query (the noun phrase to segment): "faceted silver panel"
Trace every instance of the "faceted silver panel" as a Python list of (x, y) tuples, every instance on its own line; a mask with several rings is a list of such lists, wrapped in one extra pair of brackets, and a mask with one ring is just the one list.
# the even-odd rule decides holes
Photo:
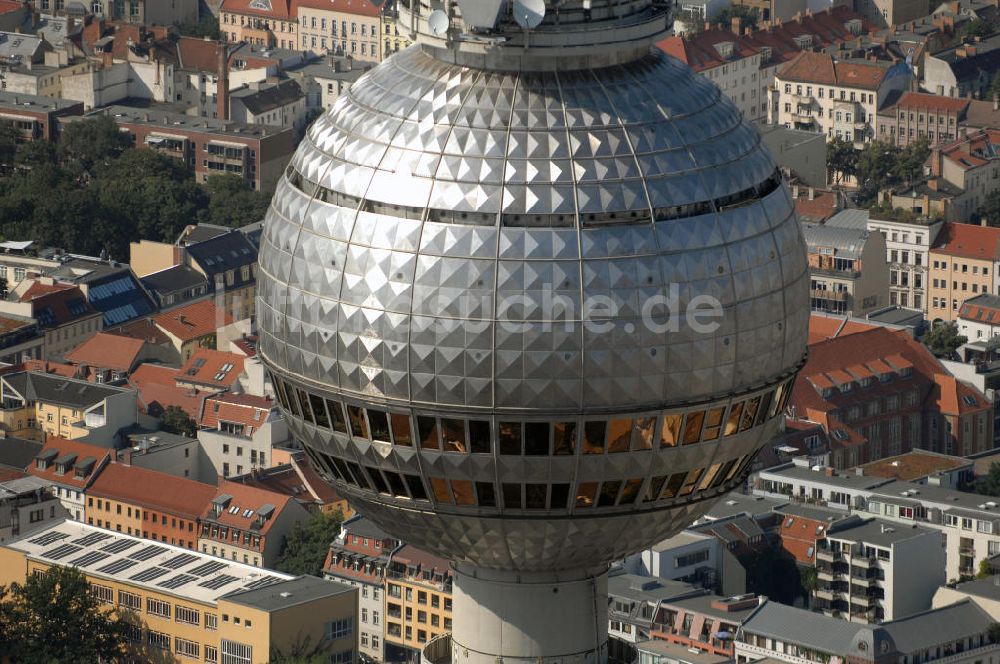
[[(413, 418), (432, 416), (463, 421), (571, 421), (644, 417), (644, 413), (733, 407), (741, 398), (788, 381), (805, 356), (809, 306), (805, 248), (791, 201), (756, 133), (717, 87), (662, 53), (601, 69), (513, 72), (478, 69), (437, 60), (417, 45), (393, 57), (364, 76), (311, 126), (278, 187), (262, 235), (258, 277), (259, 353), (274, 374), (304, 394)], [(323, 459), (358, 465), (388, 479), (414, 481), (427, 496), (346, 481), (333, 466), (320, 471), (383, 527), (424, 548), (484, 566), (524, 569), (559, 569), (607, 561), (680, 529), (739, 477), (689, 494), (580, 511), (572, 506), (540, 520), (524, 510), (438, 500), (432, 481), (490, 482), (499, 493), (504, 485), (564, 486), (581, 493), (587, 483), (634, 482), (615, 491), (650, 490), (656, 478), (748, 459), (772, 434), (778, 417), (715, 442), (614, 453), (539, 457), (433, 451), (324, 430), (285, 407), (294, 434)], [(683, 312), (704, 296), (721, 305), (717, 330), (696, 332)], [(647, 309), (654, 298), (667, 298), (677, 328), (657, 331), (664, 309)], [(629, 525), (644, 535), (620, 543), (617, 532)]]

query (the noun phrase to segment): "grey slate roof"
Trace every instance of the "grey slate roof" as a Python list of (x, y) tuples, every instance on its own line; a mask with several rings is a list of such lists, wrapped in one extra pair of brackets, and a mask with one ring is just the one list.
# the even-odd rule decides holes
[(868, 230), (844, 227), (832, 227), (828, 225), (808, 224), (802, 224), (803, 235), (810, 250), (816, 247), (830, 247), (837, 250), (837, 257), (845, 258), (860, 258), (868, 234)]
[(305, 575), (291, 580), (278, 582), (255, 589), (238, 592), (223, 596), (226, 600), (265, 611), (274, 611), (317, 599), (352, 592), (357, 592), (355, 588), (338, 582), (322, 579), (313, 576)]
[(615, 574), (608, 577), (608, 595), (612, 598), (620, 598), (645, 602), (674, 601), (687, 597), (699, 595), (705, 595), (706, 591), (682, 582), (630, 574)]
[(840, 540), (846, 540), (889, 548), (896, 543), (919, 537), (931, 532), (940, 532), (914, 525), (908, 526), (893, 522), (888, 522), (877, 519), (872, 519), (857, 525), (849, 525), (828, 531), (827, 537)]
[[(778, 639), (786, 643), (791, 643), (831, 655), (863, 657), (881, 651), (874, 648), (887, 638), (880, 628), (864, 624), (855, 623), (792, 607), (769, 600), (743, 623), (743, 632)], [(858, 648), (858, 643), (864, 643), (864, 651)]]
[(22, 372), (4, 376), (3, 380), (27, 400), (48, 402), (83, 409), (91, 406), (108, 397), (132, 391), (126, 389), (103, 385), (47, 374), (31, 372)]
[(825, 226), (858, 230), (866, 230), (869, 217), (869, 211), (860, 209), (846, 209), (840, 211), (833, 215), (825, 221)]
[(344, 523), (343, 526), (349, 534), (359, 536), (364, 538), (384, 540), (385, 539), (394, 539), (372, 521), (362, 516), (358, 515)]
[(194, 288), (200, 285), (207, 285), (207, 281), (201, 273), (186, 265), (178, 265), (148, 275), (141, 278), (142, 284), (149, 290), (158, 294), (163, 295)]
[(23, 470), (29, 466), (43, 447), (42, 443), (25, 439), (8, 436), (0, 441), (0, 467), (18, 470)]
[(248, 239), (246, 235), (238, 230), (234, 230), (229, 232), (198, 243), (189, 245), (187, 251), (190, 259), (196, 262), (208, 276), (210, 285), (214, 285), (217, 275), (223, 275), (229, 270), (235, 270), (235, 277), (233, 286), (226, 286), (227, 289), (234, 288), (239, 288), (253, 280), (253, 274), (247, 281), (243, 281), (240, 272), (241, 266), (256, 264), (258, 251)]
[(929, 649), (959, 640), (966, 636), (981, 634), (985, 633), (993, 622), (992, 618), (973, 601), (966, 599), (951, 605), (917, 614), (882, 625), (900, 652), (911, 653)]
[(956, 585), (955, 589), (960, 592), (966, 593), (973, 596), (1000, 601), (1000, 575), (995, 575), (982, 579), (978, 579), (961, 583)]
[(258, 90), (251, 87), (238, 88), (230, 93), (230, 100), (238, 100), (254, 115), (265, 113), (289, 105), (304, 96), (301, 87), (297, 81), (289, 79), (268, 86), (261, 85)]

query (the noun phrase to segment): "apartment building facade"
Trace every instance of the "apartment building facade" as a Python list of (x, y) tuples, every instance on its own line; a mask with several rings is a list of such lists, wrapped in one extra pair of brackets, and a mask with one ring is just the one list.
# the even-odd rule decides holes
[(883, 108), (878, 113), (878, 139), (902, 147), (925, 138), (931, 146), (947, 143), (956, 139), (963, 133), (962, 124), (970, 103), (968, 99), (953, 98), (920, 92), (907, 91), (902, 94), (896, 102)]
[(331, 545), (323, 569), (323, 577), (358, 588), (359, 592), (359, 651), (375, 662), (384, 662), (386, 601), (385, 597), (386, 571), (391, 553), (400, 546), (400, 542), (390, 537), (373, 523), (361, 516), (356, 516), (343, 524), (340, 533)]
[(429, 640), (449, 632), (452, 627), (452, 578), (449, 563), (443, 559), (405, 544), (393, 552), (389, 559), (385, 588), (386, 612), (385, 655), (386, 661), (413, 660)]
[(982, 294), (968, 299), (961, 305), (957, 319), (958, 332), (970, 342), (987, 342), (1000, 332), (1000, 297), (994, 295)]
[(0, 545), (13, 539), (28, 535), (44, 528), (57, 520), (66, 518), (67, 512), (46, 481), (31, 476), (0, 481)]
[(295, 15), (295, 3), (290, 0), (223, 0), (219, 9), (219, 26), (225, 41), (236, 43), (245, 41), (251, 44), (274, 48), (296, 49), (299, 43), (298, 34), (298, 22)]
[(888, 68), (876, 65), (836, 61), (829, 54), (804, 51), (777, 71), (771, 94), (769, 122), (794, 128), (821, 132), (829, 138), (837, 137), (852, 143), (858, 147), (875, 139), (876, 114), (879, 108), (890, 93), (907, 89), (911, 77), (905, 65)]
[(930, 609), (935, 592), (945, 581), (945, 563), (944, 536), (940, 531), (916, 526), (903, 528), (895, 524), (873, 519), (864, 522), (831, 529), (819, 544), (816, 553), (817, 586), (814, 592), (817, 606), (826, 614), (855, 622), (880, 623), (895, 620)]
[(1000, 263), (1000, 228), (949, 222), (944, 225), (935, 245), (930, 250), (930, 288), (928, 294), (931, 303), (926, 314), (929, 321), (957, 321), (961, 306), (967, 299), (982, 294), (997, 295), (997, 268)]
[(928, 293), (931, 267), (930, 254), (931, 247), (935, 244), (944, 222), (927, 217), (923, 217), (910, 221), (883, 220), (869, 217), (866, 228), (871, 232), (880, 233), (884, 239), (890, 273), (889, 304), (912, 308), (928, 313)]
[(382, 61), (382, 54), (380, 49), (382, 21), (382, 13), (379, 6), (367, 0), (297, 0), (298, 31), (300, 39), (299, 49), (317, 53), (350, 56), (356, 60), (374, 63)]
[(857, 316), (862, 316), (888, 305), (890, 278), (884, 236), (861, 228), (836, 227), (832, 225), (803, 224), (803, 233), (807, 247), (807, 256), (810, 272), (810, 301), (812, 310)]
[(995, 501), (985, 500), (980, 496), (937, 486), (931, 483), (906, 482), (888, 478), (859, 475), (854, 472), (841, 472), (825, 467), (814, 469), (805, 463), (793, 462), (758, 472), (751, 482), (753, 494), (815, 503), (867, 518), (872, 517), (899, 524), (903, 530), (915, 526), (942, 531), (945, 537), (945, 571), (947, 580), (952, 581), (975, 574), (981, 561), (1000, 553), (1000, 509)]
[(27, 472), (34, 476), (47, 482), (55, 495), (60, 501), (68, 517), (81, 522), (86, 520), (86, 492), (109, 462), (113, 452), (105, 448), (74, 440), (70, 440), (58, 437), (48, 437), (43, 447), (33, 461)]
[(274, 404), (268, 398), (244, 394), (224, 393), (204, 399), (202, 403), (202, 411), (197, 421), (199, 426), (198, 439), (219, 475), (223, 477), (228, 477), (275, 465), (274, 447), (288, 440), (287, 424)]
[(36, 140), (54, 141), (58, 139), (59, 125), (58, 119), (68, 117), (83, 115), (84, 110), (81, 102), (37, 95), (16, 94), (12, 92), (0, 91), (0, 122), (12, 126), (23, 140), (29, 141)]
[(23, 583), (31, 574), (70, 563), (84, 574), (99, 602), (128, 612), (133, 623), (127, 637), (136, 650), (155, 653), (166, 661), (197, 661), (212, 664), (266, 664), (276, 652), (289, 656), (305, 645), (320, 648), (337, 662), (356, 662), (357, 634), (354, 627), (357, 608), (357, 590), (341, 584), (308, 576), (297, 577), (237, 563), (79, 523), (64, 521), (0, 547), (0, 584)]

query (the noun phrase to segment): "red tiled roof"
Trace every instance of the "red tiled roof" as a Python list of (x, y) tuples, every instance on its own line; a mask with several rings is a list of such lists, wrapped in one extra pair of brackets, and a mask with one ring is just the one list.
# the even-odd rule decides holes
[(29, 286), (20, 296), (20, 302), (26, 302), (46, 294), (73, 289), (74, 285), (57, 282), (50, 284), (35, 280)]
[(189, 479), (136, 466), (132, 466), (121, 463), (111, 463), (103, 471), (87, 492), (89, 496), (108, 498), (193, 519), (199, 518), (216, 494), (217, 487)]
[(834, 338), (874, 329), (876, 326), (857, 321), (850, 320), (845, 317), (838, 317), (826, 315), (810, 314), (808, 343), (812, 344)]
[(381, 8), (366, 0), (297, 0), (296, 5), (301, 8), (302, 7), (347, 13), (361, 16), (376, 17), (380, 16)]
[(0, 316), (0, 334), (4, 334), (26, 327), (33, 325), (33, 321), (29, 320), (17, 319), (4, 316)]
[(100, 332), (98, 332), (65, 355), (65, 359), (74, 364), (111, 369), (126, 372), (131, 370), (137, 361), (143, 349), (145, 342), (141, 340)]
[(0, 468), (0, 482), (4, 482), (25, 477), (27, 476), (27, 473), (13, 469), (4, 468)]
[(176, 378), (179, 373), (179, 369), (150, 364), (141, 364), (129, 377), (129, 386), (137, 390), (140, 407), (148, 414), (157, 417), (170, 405), (180, 406), (195, 422), (199, 418), (202, 402), (206, 396), (215, 393), (211, 391), (200, 391), (189, 388), (184, 388), (176, 386)]
[(220, 421), (230, 422), (243, 425), (248, 436), (267, 421), (268, 415), (274, 406), (268, 398), (254, 395), (225, 393), (205, 399), (199, 424), (203, 427), (210, 429), (218, 428)]
[(946, 255), (986, 261), (993, 261), (1000, 260), (1000, 228), (982, 226), (952, 222), (947, 222), (942, 229), (935, 246), (931, 250), (931, 254)]
[(874, 65), (840, 62), (835, 62), (831, 55), (824, 53), (816, 53), (805, 51), (783, 67), (777, 75), (781, 80), (858, 88), (862, 89), (877, 90), (884, 79), (887, 71), (885, 68)]
[(982, 129), (962, 137), (940, 148), (941, 157), (953, 161), (965, 170), (983, 166), (993, 159), (1000, 144), (1000, 130), (988, 129)]
[(293, 0), (270, 0), (271, 10), (257, 8), (252, 6), (255, 0), (224, 0), (221, 6), (220, 11), (246, 15), (265, 17), (280, 20), (295, 20), (295, 12), (293, 6)]
[(5, 14), (18, 11), (24, 8), (25, 4), (21, 2), (13, 0), (0, 0), (0, 14)]
[[(213, 522), (242, 529), (248, 529), (257, 517), (257, 511), (265, 505), (270, 504), (275, 508), (273, 513), (256, 532), (264, 537), (282, 511), (293, 498), (283, 494), (222, 479), (213, 497), (217, 497), (227, 493), (232, 498), (229, 504), (218, 517), (211, 517), (211, 504), (202, 516), (210, 516)], [(248, 518), (243, 516), (247, 509), (254, 511)], [(235, 507), (240, 508), (234, 513), (229, 512)]]
[(141, 318), (124, 325), (113, 328), (106, 328), (103, 332), (116, 335), (136, 339), (140, 339), (154, 345), (171, 345), (171, 340), (164, 331), (157, 327), (152, 318)]
[(196, 351), (181, 368), (176, 378), (177, 383), (191, 383), (208, 387), (214, 389), (229, 389), (237, 382), (243, 371), (245, 357), (234, 353), (203, 348)]
[(181, 68), (214, 73), (218, 74), (218, 67), (221, 45), (219, 41), (190, 37), (180, 37), (176, 43), (179, 62)]
[(807, 217), (813, 220), (826, 220), (838, 211), (839, 208), (836, 195), (832, 192), (824, 191), (814, 191), (813, 201), (809, 199), (807, 190), (794, 199), (795, 208), (800, 218)]
[(83, 373), (80, 368), (69, 364), (45, 360), (29, 359), (17, 366), (22, 370), (50, 374), (57, 375), (69, 378), (83, 378)]
[(967, 300), (960, 306), (959, 317), (968, 320), (981, 322), (989, 324), (1000, 324), (1000, 306), (992, 305), (977, 298), (973, 299)]
[[(690, 35), (672, 36), (658, 42), (656, 46), (666, 53), (677, 58), (699, 73), (728, 63), (734, 60), (746, 58), (758, 53), (758, 49), (750, 45), (740, 36), (728, 30), (718, 29), (712, 29)], [(731, 54), (725, 57), (721, 52), (724, 44), (731, 49)]]
[(896, 108), (915, 109), (922, 109), (940, 112), (950, 112), (959, 113), (965, 110), (970, 103), (970, 99), (948, 97), (926, 93), (908, 91), (903, 93), (896, 104)]
[(20, 302), (30, 302), (32, 307), (32, 316), (38, 320), (40, 327), (48, 327), (57, 326), (79, 318), (93, 315), (97, 313), (88, 302), (86, 297), (78, 287), (63, 284), (51, 285), (42, 284), (36, 281), (21, 295)]
[(154, 319), (157, 326), (183, 341), (193, 340), (216, 333), (218, 328), (231, 324), (233, 320), (231, 316), (222, 309), (218, 308), (211, 300), (202, 300), (197, 302), (162, 313), (158, 314)]
[(87, 487), (88, 483), (94, 479), (95, 475), (107, 456), (110, 457), (111, 450), (79, 441), (52, 436), (47, 439), (40, 453), (44, 453), (48, 450), (56, 450), (58, 458), (68, 454), (76, 454), (76, 463), (90, 457), (95, 459), (94, 467), (88, 475), (82, 478), (77, 477), (74, 469), (62, 475), (57, 475), (55, 466), (51, 464), (44, 470), (37, 469), (37, 464), (33, 462), (27, 470), (31, 475), (60, 484), (74, 486), (82, 489)]
[(343, 497), (333, 489), (333, 487), (321, 478), (312, 466), (311, 461), (304, 453), (300, 452), (292, 455), (291, 460), (292, 465), (297, 471), (312, 494), (318, 498), (323, 504), (329, 504), (341, 501)]

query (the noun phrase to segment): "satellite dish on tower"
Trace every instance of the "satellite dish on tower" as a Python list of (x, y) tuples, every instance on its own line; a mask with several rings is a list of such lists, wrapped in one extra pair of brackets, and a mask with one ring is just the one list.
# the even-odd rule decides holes
[(546, 9), (544, 0), (514, 0), (513, 7), (514, 18), (518, 25), (526, 29), (534, 29), (541, 23), (546, 13)]
[(450, 26), (450, 20), (448, 16), (444, 11), (437, 9), (430, 13), (427, 20), (430, 31), (436, 36), (440, 37), (446, 35)]
[(470, 28), (485, 30), (490, 30), (495, 27), (500, 13), (506, 4), (506, 0), (457, 0), (461, 13), (462, 19), (465, 25)]

